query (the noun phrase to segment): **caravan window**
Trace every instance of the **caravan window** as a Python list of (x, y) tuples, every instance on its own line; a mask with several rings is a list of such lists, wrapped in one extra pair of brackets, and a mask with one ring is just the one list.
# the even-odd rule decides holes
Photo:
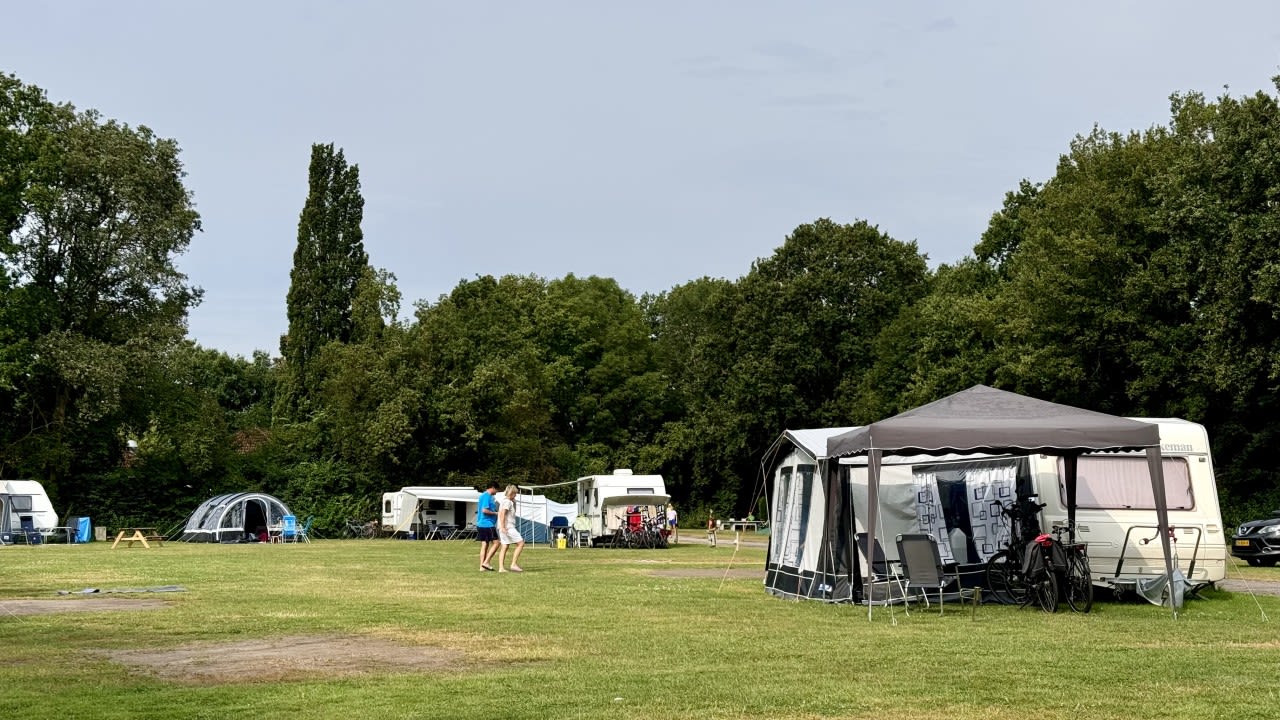
[(32, 496), (26, 495), (15, 495), (11, 497), (11, 509), (15, 512), (32, 512), (33, 508), (33, 503)]
[[(1146, 457), (1100, 456), (1081, 456), (1078, 461), (1077, 476), (1077, 507), (1084, 509), (1131, 509), (1154, 510), (1155, 506)], [(1165, 493), (1169, 510), (1192, 510), (1195, 506), (1187, 458), (1163, 458)], [(1058, 482), (1062, 503), (1066, 504), (1064, 461), (1058, 458)]]
[(772, 521), (773, 526), (778, 527), (783, 526), (787, 505), (790, 500), (791, 486), (791, 480), (793, 471), (793, 467), (782, 467), (779, 472), (780, 480), (777, 487), (777, 495), (778, 499), (774, 504), (774, 508), (775, 516)]

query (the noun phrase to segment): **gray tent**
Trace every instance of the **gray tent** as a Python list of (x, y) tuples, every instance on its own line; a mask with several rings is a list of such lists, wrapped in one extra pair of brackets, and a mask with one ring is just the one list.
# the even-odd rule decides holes
[(242, 492), (221, 495), (208, 499), (197, 508), (187, 520), (180, 541), (187, 542), (231, 543), (251, 541), (266, 533), (269, 527), (281, 525), (284, 516), (293, 514), (282, 501), (273, 496), (258, 492)]
[[(1174, 611), (1181, 603), (1181, 595), (1173, 591), (1175, 571), (1168, 533), (1168, 515), (1158, 428), (1151, 424), (1044, 401), (979, 385), (898, 415), (827, 439), (827, 457), (866, 455), (868, 459), (868, 507), (877, 508), (881, 460), (884, 455), (938, 455), (952, 453), (1043, 453), (1063, 457), (1069, 524), (1075, 525), (1077, 461), (1080, 454), (1097, 451), (1146, 450), (1171, 601)], [(868, 515), (865, 528), (869, 537), (876, 537), (876, 512)], [(872, 591), (868, 580), (867, 595)]]

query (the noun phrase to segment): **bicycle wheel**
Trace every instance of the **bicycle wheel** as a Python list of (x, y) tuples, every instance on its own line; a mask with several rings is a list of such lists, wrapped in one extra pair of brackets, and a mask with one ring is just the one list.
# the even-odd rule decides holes
[(1088, 557), (1080, 552), (1076, 551), (1068, 553), (1068, 564), (1065, 579), (1066, 584), (1065, 591), (1066, 600), (1071, 609), (1076, 612), (1086, 613), (1090, 611), (1093, 600), (1093, 588)]
[(1046, 613), (1055, 613), (1059, 603), (1059, 588), (1054, 572), (1046, 568), (1034, 573), (1035, 577), (1028, 580), (1032, 597), (1028, 598), (1028, 602), (1034, 602)]
[(994, 554), (987, 562), (985, 572), (987, 588), (999, 603), (1009, 605), (1023, 605), (1027, 597), (1027, 588), (1021, 570), (1021, 562), (1007, 549)]

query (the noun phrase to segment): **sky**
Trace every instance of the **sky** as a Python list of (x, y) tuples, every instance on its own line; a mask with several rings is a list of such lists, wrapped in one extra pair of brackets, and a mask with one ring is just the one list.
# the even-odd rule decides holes
[(418, 301), (433, 303), (463, 281), (484, 275), (603, 276), (636, 294), (661, 292), (702, 277), (740, 279), (757, 259), (772, 255), (796, 226), (825, 217), (844, 223), (864, 219), (900, 241), (915, 241), (934, 266), (968, 256), (1005, 195), (1022, 180), (1047, 181), (1072, 138), (1095, 127), (1125, 132), (1168, 123), (1171, 93), (1277, 94), (1271, 78), (1280, 74), (1280, 2), (912, 2), (908, 3), (708, 1), (368, 2), (160, 2), (62, 0), (6, 4), (1, 18), (0, 69), (46, 90), (50, 96), (177, 140), (203, 227), (177, 265), (205, 295), (189, 316), (189, 335), (202, 346), (248, 357), (257, 349), (276, 355), (287, 325), (285, 301), (312, 143), (335, 143), (360, 170), (365, 207), (364, 242), (372, 265), (394, 273), (407, 318)]

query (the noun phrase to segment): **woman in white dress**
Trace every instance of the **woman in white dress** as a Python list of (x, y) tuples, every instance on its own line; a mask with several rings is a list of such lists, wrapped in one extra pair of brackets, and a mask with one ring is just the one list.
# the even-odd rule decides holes
[(509, 568), (511, 572), (522, 572), (523, 570), (518, 563), (518, 559), (525, 545), (524, 541), (516, 526), (515, 499), (519, 490), (516, 485), (512, 484), (507, 486), (503, 495), (498, 498), (499, 511), (497, 524), (499, 531), (500, 544), (498, 567), (498, 572), (506, 572), (505, 561), (508, 546), (515, 545)]

